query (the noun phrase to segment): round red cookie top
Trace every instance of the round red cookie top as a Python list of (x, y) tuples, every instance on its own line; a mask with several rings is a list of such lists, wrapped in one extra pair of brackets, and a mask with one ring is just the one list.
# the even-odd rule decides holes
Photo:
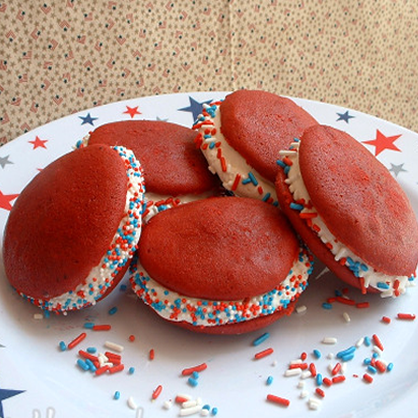
[(120, 145), (132, 150), (143, 167), (147, 191), (158, 194), (174, 196), (189, 194), (199, 194), (213, 190), (219, 186), (217, 179), (209, 172), (206, 161), (199, 149), (195, 148), (194, 139), (197, 134), (193, 130), (173, 123), (158, 121), (139, 120), (137, 121), (123, 121), (106, 124), (99, 127), (90, 133), (89, 144), (95, 144)]
[(298, 256), (299, 246), (296, 236), (287, 221), (278, 208), (255, 199), (231, 197), (216, 197), (183, 205), (161, 213), (154, 217), (143, 229), (138, 250), (140, 262), (149, 275), (161, 285), (184, 296), (213, 300), (238, 300), (262, 294), (271, 290), (285, 279)]
[(220, 106), (221, 116), (221, 129), (227, 142), (253, 167), (264, 177), (274, 183), (278, 171), (277, 160), (279, 156), (278, 152), (283, 149), (287, 149), (295, 137), (299, 137), (306, 128), (317, 123), (311, 115), (291, 100), (266, 91), (248, 90), (239, 90), (227, 96)]
[(390, 276), (409, 276), (415, 272), (418, 259), (418, 226), (416, 218), (407, 196), (388, 170), (362, 145), (348, 134), (331, 127), (317, 125), (310, 128), (302, 135), (299, 151), (299, 159), (301, 174), (312, 203), (332, 234), (349, 249), (377, 271)]
[(125, 211), (127, 188), (127, 177), (125, 164), (116, 151), (107, 146), (94, 145), (68, 153), (43, 169), (22, 191), (9, 215), (5, 231), (3, 252), (6, 275), (12, 285), (17, 291), (34, 298), (46, 299), (61, 295), (76, 288), (88, 275), (92, 268), (96, 266), (107, 251)]

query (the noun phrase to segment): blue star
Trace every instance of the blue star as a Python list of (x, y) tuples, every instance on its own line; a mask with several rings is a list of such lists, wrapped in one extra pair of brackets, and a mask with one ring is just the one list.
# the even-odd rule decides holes
[(192, 112), (194, 122), (198, 117), (200, 113), (201, 115), (203, 105), (211, 103), (213, 101), (212, 99), (205, 101), (201, 102), (198, 102), (191, 97), (189, 95), (190, 106), (179, 109), (177, 110), (182, 111)]
[(344, 112), (346, 113), (338, 113), (337, 111), (337, 115), (340, 117), (336, 120), (338, 121), (342, 120), (346, 122), (347, 123), (349, 123), (349, 119), (354, 118), (355, 118), (355, 116), (349, 115), (348, 111)]
[(4, 416), (2, 401), (9, 398), (24, 392), (23, 390), (18, 390), (4, 389), (0, 389), (0, 417), (3, 418)]
[(87, 124), (91, 124), (90, 125), (94, 126), (93, 122), (99, 118), (95, 117), (91, 117), (90, 113), (88, 113), (87, 116), (79, 116), (80, 120), (81, 118), (83, 122), (82, 121), (81, 125)]

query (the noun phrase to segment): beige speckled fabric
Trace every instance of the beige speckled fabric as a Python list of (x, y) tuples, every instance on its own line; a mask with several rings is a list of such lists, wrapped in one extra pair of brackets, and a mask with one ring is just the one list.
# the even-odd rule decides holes
[(418, 131), (416, 116), (418, 105), (418, 4), (412, 0), (257, 0), (182, 0), (40, 0), (0, 0), (0, 145), (7, 142), (27, 131), (73, 112), (124, 99), (165, 93), (219, 90), (223, 91), (241, 88), (269, 90), (281, 94), (323, 101), (366, 112)]

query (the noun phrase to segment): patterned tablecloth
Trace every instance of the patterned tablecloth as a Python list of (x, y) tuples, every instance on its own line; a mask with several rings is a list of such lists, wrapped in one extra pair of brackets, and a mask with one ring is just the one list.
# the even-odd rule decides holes
[(402, 0), (363, 1), (359, 0), (260, 0), (256, 1), (158, 0), (44, 0), (40, 1), (0, 0), (0, 145), (32, 129), (73, 112), (124, 99), (167, 93), (216, 90), (227, 91), (240, 88), (259, 89), (336, 104), (375, 115), (417, 131), (418, 85), (416, 59), (418, 52), (418, 9), (414, 1)]

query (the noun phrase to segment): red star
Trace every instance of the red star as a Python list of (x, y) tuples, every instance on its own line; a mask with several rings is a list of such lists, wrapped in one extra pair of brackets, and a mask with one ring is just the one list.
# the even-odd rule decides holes
[(375, 156), (376, 156), (386, 149), (390, 149), (395, 151), (402, 152), (399, 148), (394, 145), (394, 142), (402, 135), (388, 136), (388, 137), (384, 135), (378, 130), (376, 130), (376, 139), (367, 141), (363, 141), (363, 143), (372, 145), (376, 147), (375, 152)]
[(39, 147), (45, 148), (45, 149), (47, 148), (45, 144), (49, 140), (41, 140), (37, 135), (34, 141), (28, 141), (28, 142), (33, 144), (33, 149), (35, 149)]
[(142, 113), (138, 111), (138, 106), (132, 108), (126, 105), (127, 109), (124, 113), (123, 111), (124, 114), (129, 114), (131, 117), (132, 118), (136, 115), (138, 115)]
[(11, 206), (10, 202), (18, 197), (18, 194), (4, 195), (0, 190), (0, 208), (10, 211), (12, 208), (12, 204)]

